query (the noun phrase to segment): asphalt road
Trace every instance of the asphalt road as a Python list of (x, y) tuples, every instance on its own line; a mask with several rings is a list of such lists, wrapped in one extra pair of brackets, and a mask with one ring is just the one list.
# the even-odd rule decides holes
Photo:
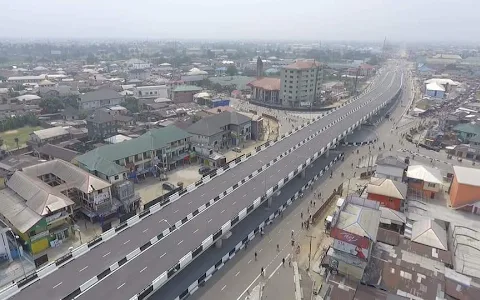
[[(278, 231), (285, 226), (292, 226), (294, 218), (297, 222), (300, 216), (291, 216), (291, 211), (297, 211), (304, 200), (298, 199), (284, 211), (285, 218), (281, 221), (275, 219), (272, 225), (265, 227), (265, 235), (263, 239), (256, 238), (251, 241), (247, 250), (242, 250), (223, 268), (217, 272), (213, 278), (206, 283), (206, 287), (199, 290), (193, 295), (192, 299), (229, 299), (237, 299), (240, 291), (246, 289), (251, 280), (259, 274), (262, 263), (268, 275), (274, 268), (269, 266), (270, 261), (277, 265), (283, 256), (288, 254), (285, 250), (290, 240), (288, 234), (278, 235), (282, 240), (276, 240)], [(307, 167), (305, 179), (295, 178), (283, 187), (282, 192), (272, 203), (270, 209), (263, 206), (254, 211), (235, 227), (231, 231), (232, 235), (228, 239), (224, 240), (221, 248), (211, 247), (185, 268), (181, 272), (152, 295), (149, 299), (154, 300), (173, 300), (204, 273), (214, 264), (234, 247), (272, 213), (282, 205), (291, 197), (307, 182), (311, 179), (330, 162), (331, 158), (321, 157), (314, 162), (312, 169)], [(252, 267), (254, 258), (252, 249), (258, 249), (261, 244), (263, 249), (260, 253), (257, 267)], [(274, 241), (281, 245), (281, 252), (276, 252), (276, 245), (268, 241)], [(230, 264), (241, 265), (233, 272)], [(334, 184), (338, 185), (338, 180), (334, 177), (332, 184), (332, 191)], [(317, 182), (323, 182), (329, 176), (324, 176)], [(332, 168), (336, 169), (340, 163), (336, 163)], [(218, 287), (214, 289), (208, 289), (213, 286)], [(236, 277), (235, 274), (239, 271), (241, 271)], [(223, 284), (228, 285), (223, 289)], [(335, 152), (332, 157), (339, 152)], [(224, 277), (226, 273), (230, 274)]]
[[(270, 147), (236, 167), (234, 172), (229, 171), (215, 178), (209, 183), (184, 196), (165, 208), (106, 242), (93, 249), (89, 252), (20, 292), (12, 299), (60, 299), (141, 245), (145, 243), (165, 229), (197, 208), (283, 152), (353, 108), (361, 105), (372, 99), (376, 99), (355, 112), (346, 120), (338, 123), (298, 149), (266, 170), (265, 174), (260, 175), (234, 192), (211, 207), (135, 259), (135, 263), (128, 263), (88, 291), (84, 298), (95, 299), (97, 294), (111, 297), (116, 292), (120, 299), (131, 297), (165, 270), (169, 268), (189, 251), (198, 246), (204, 238), (215, 231), (236, 213), (265, 191), (260, 188), (266, 184), (260, 177), (266, 177), (267, 186), (272, 186), (307, 158), (347, 128), (367, 112), (372, 110), (380, 101), (392, 96), (397, 88), (387, 89), (394, 76), (394, 72), (385, 72), (383, 80), (377, 78), (377, 84), (370, 92), (351, 104), (338, 110), (287, 138)], [(117, 290), (117, 282), (126, 284)], [(155, 252), (167, 253), (161, 258)], [(132, 269), (140, 265), (139, 270)]]
[[(372, 91), (373, 97), (367, 97), (354, 102), (353, 106), (360, 106), (367, 103), (363, 108), (351, 114), (349, 118), (350, 122), (346, 120), (338, 123), (275, 164), (220, 201), (211, 206), (202, 213), (169, 235), (133, 260), (128, 262), (124, 266), (105, 278), (81, 295), (78, 299), (103, 299), (107, 298), (120, 299), (128, 299), (140, 291), (164, 271), (169, 269), (185, 255), (200, 245), (205, 238), (214, 233), (224, 224), (235, 217), (239, 211), (251, 204), (253, 200), (265, 194), (265, 186), (271, 187), (320, 149), (340, 134), (351, 125), (377, 106), (388, 97), (393, 97), (398, 89), (400, 80), (400, 75), (391, 71), (386, 77), (384, 84), (379, 89)], [(311, 127), (307, 127), (299, 141), (300, 141), (339, 117), (345, 115), (352, 107), (348, 106), (343, 110), (341, 109), (317, 122)], [(294, 141), (280, 150), (276, 155), (294, 145)], [(389, 84), (397, 79), (399, 84), (392, 87)], [(262, 165), (269, 160), (265, 160), (258, 165)], [(367, 102), (372, 99), (377, 101)]]

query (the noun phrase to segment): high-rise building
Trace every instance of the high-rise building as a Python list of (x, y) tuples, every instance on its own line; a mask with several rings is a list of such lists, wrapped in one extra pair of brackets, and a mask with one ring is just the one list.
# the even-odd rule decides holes
[(320, 100), (320, 96), (322, 80), (323, 75), (322, 74), (321, 64), (313, 60), (299, 60), (294, 63), (286, 66), (281, 72), (281, 82), (280, 97), (282, 101), (282, 105), (288, 107), (310, 107)]

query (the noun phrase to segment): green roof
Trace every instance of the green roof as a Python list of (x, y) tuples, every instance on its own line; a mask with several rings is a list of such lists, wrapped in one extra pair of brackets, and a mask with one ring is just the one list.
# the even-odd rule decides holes
[(95, 170), (104, 174), (110, 176), (123, 172), (126, 170), (123, 166), (117, 165), (114, 161), (145, 152), (160, 149), (165, 147), (170, 143), (175, 141), (184, 139), (192, 135), (175, 126), (171, 125), (163, 128), (151, 130), (137, 138), (115, 144), (106, 145), (95, 149), (77, 157), (76, 160), (87, 167), (91, 171)]
[(192, 85), (179, 85), (172, 91), (177, 92), (194, 92), (201, 91), (204, 90), (200, 87)]
[(478, 135), (480, 134), (480, 126), (476, 124), (466, 123), (456, 125), (453, 129), (454, 131), (461, 132)]

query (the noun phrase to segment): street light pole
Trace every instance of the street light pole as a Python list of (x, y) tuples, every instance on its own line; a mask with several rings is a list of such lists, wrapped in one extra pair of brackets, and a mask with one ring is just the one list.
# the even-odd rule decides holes
[(309, 249), (309, 256), (308, 254), (309, 261), (308, 270), (306, 271), (310, 270), (311, 264), (311, 260), (312, 244), (312, 239), (317, 237), (311, 235), (307, 235), (305, 236), (310, 238)]
[(23, 264), (22, 257), (22, 256), (20, 252), (20, 246), (19, 248), (18, 240), (16, 240), (20, 237), (14, 233), (12, 229), (10, 229), (11, 232), (15, 240), (15, 246), (16, 246), (20, 261), (20, 262), (22, 269), (24, 277), (25, 279), (26, 277), (26, 272)]
[(164, 221), (165, 222), (170, 226), (168, 227), (172, 227), (172, 225), (165, 219), (163, 219), (158, 222), (160, 222)]

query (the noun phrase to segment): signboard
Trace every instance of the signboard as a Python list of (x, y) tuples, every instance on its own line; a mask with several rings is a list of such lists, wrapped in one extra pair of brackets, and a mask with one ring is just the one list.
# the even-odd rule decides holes
[(335, 239), (333, 244), (333, 248), (337, 250), (339, 250), (343, 252), (348, 253), (362, 259), (367, 259), (368, 255), (368, 249), (362, 248), (357, 246), (353, 244), (347, 243), (343, 241), (336, 239)]
[(350, 244), (357, 246), (364, 249), (368, 249), (370, 244), (370, 242), (368, 238), (357, 235), (343, 230), (336, 227), (331, 230), (330, 235), (333, 238), (344, 242)]
[(300, 104), (301, 107), (311, 107), (311, 102), (305, 101), (301, 101)]

